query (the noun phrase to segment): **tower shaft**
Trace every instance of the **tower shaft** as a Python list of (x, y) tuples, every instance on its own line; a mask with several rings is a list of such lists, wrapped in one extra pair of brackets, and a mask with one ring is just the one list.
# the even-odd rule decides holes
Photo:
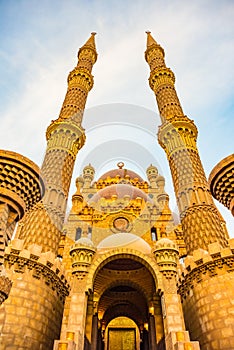
[(227, 245), (228, 236), (224, 222), (220, 214), (214, 204), (199, 155), (196, 143), (197, 137), (197, 129), (193, 121), (184, 115), (183, 111), (174, 86), (175, 80), (173, 72), (165, 65), (164, 58), (164, 50), (156, 42), (148, 32), (147, 47), (145, 57), (150, 67), (150, 73), (149, 84), (151, 88), (155, 93), (162, 124), (159, 128), (158, 137), (159, 144), (166, 152), (170, 167), (184, 234), (184, 238), (188, 254), (192, 253), (193, 250), (200, 248), (207, 249), (208, 244), (217, 241), (223, 246)]
[(78, 65), (68, 74), (68, 89), (60, 113), (59, 118), (51, 122), (46, 132), (47, 144), (46, 152), (41, 170), (46, 186), (45, 196), (25, 217), (25, 218), (20, 224), (17, 234), (18, 238), (25, 240), (26, 247), (33, 243), (41, 245), (44, 251), (52, 250), (56, 254), (59, 242), (60, 234), (64, 220), (69, 189), (76, 156), (80, 148), (84, 145), (85, 139), (85, 135), (84, 130), (81, 125), (82, 119), (88, 93), (92, 89), (93, 83), (92, 68), (97, 58), (97, 56), (94, 39), (94, 32), (83, 47), (78, 51)]

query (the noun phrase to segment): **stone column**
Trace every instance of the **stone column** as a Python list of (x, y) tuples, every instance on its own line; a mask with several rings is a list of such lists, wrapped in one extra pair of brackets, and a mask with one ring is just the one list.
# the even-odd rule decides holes
[(92, 323), (92, 327), (91, 344), (91, 350), (97, 350), (98, 333), (98, 316), (96, 313), (95, 315), (93, 315)]
[[(62, 328), (61, 336), (60, 340), (56, 340), (54, 344), (54, 350), (60, 350), (60, 348), (63, 344), (65, 350), (66, 349), (70, 349), (71, 345), (69, 345), (69, 342), (73, 344), (74, 348), (79, 350), (83, 349), (84, 345), (85, 322), (86, 318), (87, 302), (87, 296), (85, 292), (85, 288), (84, 283), (81, 283), (74, 279), (74, 281), (71, 292), (70, 291), (71, 296), (69, 313), (67, 322), (67, 326), (63, 325)], [(72, 339), (68, 339), (67, 334), (73, 333)], [(67, 348), (65, 346), (66, 343)]]
[(177, 293), (177, 267), (179, 252), (175, 243), (166, 238), (162, 238), (157, 242), (153, 251), (162, 276), (163, 284), (163, 290), (161, 296), (162, 309), (163, 315), (166, 350), (187, 349), (195, 350), (200, 349), (198, 342), (190, 342), (189, 333), (185, 329), (184, 319), (180, 297)]
[(156, 333), (155, 324), (155, 320), (154, 316), (150, 314), (149, 319), (149, 334), (150, 338), (151, 350), (157, 350), (156, 339)]
[(147, 330), (143, 330), (143, 350), (149, 350), (149, 339), (148, 332)]
[(78, 350), (84, 350), (85, 327), (87, 322), (87, 318), (88, 296), (86, 293), (86, 277), (94, 255), (96, 250), (94, 246), (92, 241), (87, 237), (87, 231), (86, 236), (82, 236), (70, 249), (70, 253), (72, 264), (72, 270), (73, 280), (70, 295), (70, 303), (69, 307), (68, 314), (64, 314), (62, 324), (62, 329), (60, 337), (60, 340), (55, 341), (54, 350), (59, 350), (59, 346), (62, 344), (68, 344), (68, 340), (66, 338), (68, 332), (73, 332), (74, 334), (73, 340)]
[(104, 350), (104, 343), (102, 337), (102, 332), (101, 328), (102, 327), (98, 328), (98, 341), (97, 350)]

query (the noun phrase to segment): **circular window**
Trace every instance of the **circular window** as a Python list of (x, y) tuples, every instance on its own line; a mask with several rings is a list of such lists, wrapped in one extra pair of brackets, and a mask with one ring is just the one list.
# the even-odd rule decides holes
[(116, 218), (113, 223), (114, 228), (118, 231), (123, 231), (121, 232), (127, 231), (127, 230), (129, 226), (129, 222), (126, 218), (122, 217), (118, 217), (120, 218)]

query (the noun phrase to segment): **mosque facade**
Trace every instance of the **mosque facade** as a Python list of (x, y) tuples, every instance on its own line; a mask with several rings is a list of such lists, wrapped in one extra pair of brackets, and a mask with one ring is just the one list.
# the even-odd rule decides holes
[(180, 219), (176, 218), (170, 207), (169, 196), (165, 190), (165, 179), (152, 163), (145, 170), (145, 179), (130, 169), (120, 160), (115, 169), (111, 169), (99, 178), (95, 178), (95, 168), (90, 164), (85, 165), (82, 175), (76, 179), (76, 191), (72, 197), (72, 207), (65, 221), (68, 196), (75, 160), (85, 142), (85, 131), (81, 124), (88, 94), (93, 86), (92, 68), (97, 59), (95, 32), (79, 50), (77, 66), (68, 74), (68, 88), (58, 119), (52, 121), (46, 132), (47, 148), (41, 168), (22, 155), (8, 151), (0, 151), (1, 164), (0, 214), (0, 350), (184, 350), (234, 350), (234, 239), (230, 239), (223, 219), (215, 205), (212, 197), (214, 193), (233, 209), (232, 160), (228, 159), (228, 172), (218, 176), (219, 182), (216, 181), (218, 171), (214, 171), (210, 178), (211, 191), (203, 169), (196, 143), (198, 131), (194, 122), (184, 113), (176, 92), (174, 73), (165, 64), (163, 49), (155, 40), (148, 31), (145, 57), (150, 69), (149, 85), (155, 94), (161, 121), (157, 136), (169, 162)]

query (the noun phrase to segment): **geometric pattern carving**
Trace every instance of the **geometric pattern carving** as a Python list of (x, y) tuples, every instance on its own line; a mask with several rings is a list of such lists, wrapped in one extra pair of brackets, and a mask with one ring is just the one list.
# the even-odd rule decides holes
[(18, 213), (21, 218), (25, 210), (27, 210), (40, 200), (44, 193), (44, 184), (40, 174), (40, 170), (37, 165), (27, 158), (19, 154), (14, 152), (0, 150), (0, 184), (1, 182), (0, 195), (1, 201), (6, 202), (15, 209)]
[(3, 275), (0, 275), (0, 305), (7, 299), (11, 289), (12, 285), (12, 283), (9, 278)]
[(184, 238), (188, 254), (191, 254), (194, 250), (199, 248), (206, 249), (210, 243), (218, 241), (222, 247), (226, 247), (228, 240), (228, 236), (221, 223), (218, 211), (214, 205), (207, 205), (203, 204), (205, 205), (200, 205), (191, 207), (184, 212), (181, 218), (182, 226), (184, 234)]
[[(234, 194), (234, 154), (232, 154), (222, 160), (215, 166), (210, 174), (209, 178), (209, 182), (212, 194), (215, 198), (229, 209), (232, 210), (231, 205), (232, 200), (233, 202)], [(234, 204), (232, 202), (232, 207)]]
[(25, 248), (32, 244), (37, 244), (41, 245), (44, 251), (50, 251), (56, 252), (58, 248), (62, 226), (63, 221), (63, 217), (60, 217), (61, 213), (43, 205), (43, 202), (39, 202), (33, 209), (34, 210), (29, 211), (21, 221), (16, 234), (17, 238), (24, 239)]
[[(66, 175), (68, 174), (72, 174), (75, 158), (65, 150), (58, 149), (54, 149), (46, 154), (43, 164), (42, 170), (44, 178), (47, 179), (48, 184), (56, 184), (58, 189), (62, 191), (67, 198), (70, 185), (71, 178)], [(56, 161), (56, 167), (53, 166)]]

